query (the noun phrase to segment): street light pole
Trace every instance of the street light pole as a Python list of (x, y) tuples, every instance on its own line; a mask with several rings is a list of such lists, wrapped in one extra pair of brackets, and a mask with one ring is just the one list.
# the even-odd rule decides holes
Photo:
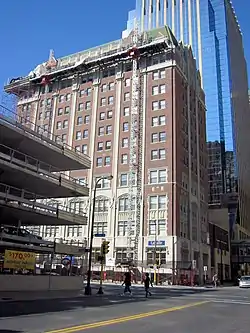
[(92, 292), (91, 287), (91, 277), (92, 257), (93, 244), (94, 232), (94, 226), (95, 208), (96, 196), (97, 186), (101, 181), (101, 180), (105, 179), (112, 180), (113, 176), (112, 175), (105, 177), (101, 177), (95, 182), (93, 198), (92, 210), (91, 221), (91, 229), (90, 238), (89, 255), (88, 266), (87, 279), (87, 283), (85, 289), (85, 295), (91, 295)]

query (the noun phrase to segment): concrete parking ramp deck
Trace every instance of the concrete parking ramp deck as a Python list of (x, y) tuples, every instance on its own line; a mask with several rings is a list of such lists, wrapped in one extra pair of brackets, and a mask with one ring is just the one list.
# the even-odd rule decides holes
[(70, 177), (68, 177), (66, 173), (62, 174), (57, 174), (44, 171), (31, 164), (23, 162), (10, 156), (4, 154), (0, 152), (0, 159), (1, 181), (3, 183), (7, 183), (11, 186), (24, 189), (37, 194), (37, 197), (58, 198), (81, 196), (89, 196), (89, 189), (85, 186), (80, 184), (78, 180)]
[(38, 225), (49, 225), (53, 226), (60, 225), (87, 225), (87, 216), (78, 214), (71, 210), (69, 211), (64, 210), (40, 203), (18, 198), (17, 197), (12, 201), (0, 200), (0, 218), (2, 223), (6, 222), (7, 223), (13, 225), (17, 225), (20, 220), (23, 226)]
[(11, 147), (24, 153), (54, 166), (59, 170), (74, 170), (89, 169), (91, 166), (91, 162), (89, 157), (75, 150), (71, 147), (61, 143), (60, 144), (55, 142), (55, 137), (47, 133), (39, 134), (38, 131), (30, 129), (27, 125), (21, 123), (18, 116), (14, 114), (3, 106), (0, 104), (0, 142), (5, 145)]

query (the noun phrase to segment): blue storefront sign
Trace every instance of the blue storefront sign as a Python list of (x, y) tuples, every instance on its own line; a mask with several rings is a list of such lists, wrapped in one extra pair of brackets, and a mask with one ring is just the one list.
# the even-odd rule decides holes
[(155, 245), (155, 241), (148, 241), (148, 246), (165, 246), (165, 241), (163, 240), (157, 240)]

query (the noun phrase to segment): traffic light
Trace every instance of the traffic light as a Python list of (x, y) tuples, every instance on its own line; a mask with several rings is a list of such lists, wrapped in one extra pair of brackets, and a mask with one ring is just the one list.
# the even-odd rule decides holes
[(106, 255), (109, 251), (109, 246), (110, 242), (108, 241), (103, 241), (101, 247), (101, 253), (102, 255)]

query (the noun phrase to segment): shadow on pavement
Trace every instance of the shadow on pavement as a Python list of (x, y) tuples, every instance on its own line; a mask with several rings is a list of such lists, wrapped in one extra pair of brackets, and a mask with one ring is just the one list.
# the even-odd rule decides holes
[[(131, 298), (129, 295), (121, 296), (121, 288), (113, 289), (106, 286), (105, 287), (106, 292), (112, 292), (112, 294), (102, 295), (101, 296), (94, 294), (91, 296), (85, 296), (66, 298), (32, 300), (22, 301), (14, 301), (2, 302), (0, 308), (0, 317), (10, 317), (34, 314), (39, 314), (56, 312), (69, 311), (83, 309), (87, 307), (97, 307), (117, 305), (125, 303), (129, 303), (144, 302), (148, 300), (145, 297), (145, 293), (143, 288), (133, 288), (134, 295)], [(204, 294), (208, 292), (216, 292), (216, 289), (194, 289), (176, 288), (153, 288), (152, 291), (153, 295), (149, 299), (164, 299), (170, 297), (172, 298), (198, 294)], [(0, 333), (5, 332), (0, 330)], [(5, 331), (8, 332), (12, 331)]]
[(0, 328), (0, 333), (22, 333), (22, 331), (10, 330), (1, 330)]

